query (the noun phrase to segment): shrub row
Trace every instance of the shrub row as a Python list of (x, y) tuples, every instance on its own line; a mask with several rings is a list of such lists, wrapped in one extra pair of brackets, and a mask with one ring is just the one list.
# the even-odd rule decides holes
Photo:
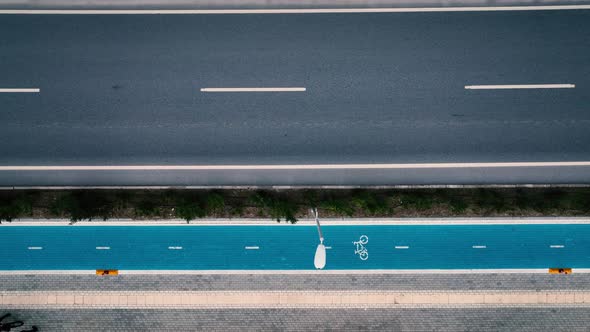
[(118, 218), (147, 219), (181, 218), (187, 221), (208, 217), (269, 217), (279, 222), (283, 220), (294, 224), (299, 218), (308, 216), (309, 207), (318, 207), (323, 217), (399, 217), (436, 216), (440, 217), (507, 216), (579, 216), (590, 215), (590, 188), (531, 189), (435, 189), (413, 190), (252, 190), (174, 190), (160, 191), (118, 190), (28, 191), (0, 191), (0, 221), (10, 221), (16, 218), (30, 217), (39, 218), (67, 218), (73, 221)]

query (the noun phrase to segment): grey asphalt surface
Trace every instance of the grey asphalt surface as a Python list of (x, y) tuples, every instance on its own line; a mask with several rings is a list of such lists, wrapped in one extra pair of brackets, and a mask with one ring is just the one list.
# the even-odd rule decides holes
[(543, 308), (503, 307), (501, 308), (426, 308), (406, 309), (286, 309), (176, 310), (172, 309), (154, 310), (61, 309), (57, 310), (10, 310), (13, 317), (24, 321), (27, 327), (36, 324), (40, 331), (143, 331), (393, 331), (397, 332), (434, 331), (561, 331), (588, 332), (590, 324), (589, 308), (567, 308), (561, 307)]
[[(590, 56), (590, 11), (378, 14), (246, 15), (111, 15), (92, 16), (0, 15), (0, 88), (41, 87), (41, 94), (0, 94), (0, 165), (273, 164), (480, 162), (539, 161), (590, 161)], [(590, 183), (590, 167), (544, 167), (540, 168), (383, 170), (183, 171), (133, 171), (26, 172), (0, 171), (0, 186), (57, 185), (335, 185), (578, 183)], [(300, 93), (201, 93), (200, 87), (304, 86), (308, 91)], [(466, 84), (541, 84), (545, 83), (573, 83), (576, 89), (538, 90), (464, 90)]]

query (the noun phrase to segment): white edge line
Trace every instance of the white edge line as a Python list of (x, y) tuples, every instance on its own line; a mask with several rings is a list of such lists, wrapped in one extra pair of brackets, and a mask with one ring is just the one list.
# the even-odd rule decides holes
[(243, 87), (239, 88), (201, 88), (200, 91), (203, 92), (218, 92), (216, 93), (223, 92), (305, 92), (307, 88), (303, 87)]
[(171, 250), (181, 250), (184, 248), (181, 246), (169, 246), (168, 249)]
[(483, 90), (504, 89), (558, 89), (571, 88), (575, 88), (575, 84), (523, 84), (521, 85), (471, 85), (465, 86), (465, 89), (478, 90)]
[(138, 171), (161, 170), (280, 170), (307, 169), (311, 170), (332, 169), (434, 169), (457, 168), (496, 168), (519, 167), (563, 167), (590, 166), (590, 161), (572, 161), (570, 162), (494, 162), (472, 163), (418, 163), (396, 164), (314, 164), (264, 165), (44, 165), (32, 166), (18, 165), (8, 166), (10, 165), (0, 166), (0, 171)]
[(550, 248), (564, 248), (564, 245), (550, 245)]
[[(346, 274), (354, 274), (358, 275), (367, 274), (495, 274), (499, 273), (512, 274), (525, 274), (529, 273), (538, 274), (548, 274), (549, 267), (542, 269), (464, 269), (448, 270), (430, 269), (418, 270), (414, 269), (410, 270), (386, 270), (382, 269), (360, 270), (118, 270), (119, 274), (138, 275), (209, 275), (213, 274), (220, 275), (302, 275), (325, 274), (341, 275)], [(96, 270), (0, 270), (0, 275), (44, 275), (59, 274), (63, 275), (74, 274), (90, 274), (95, 275)], [(580, 273), (590, 273), (590, 268), (573, 268), (572, 272), (575, 274)]]
[(39, 93), (41, 89), (37, 88), (0, 88), (0, 93)]
[(395, 246), (395, 249), (408, 249), (411, 247), (407, 246)]
[(98, 246), (97, 245), (96, 250), (110, 250), (110, 247), (106, 246)]
[(256, 250), (260, 249), (259, 246), (245, 246), (245, 249), (248, 250)]
[(0, 10), (0, 14), (25, 14), (80, 15), (121, 15), (142, 14), (146, 15), (165, 14), (320, 14), (343, 13), (404, 13), (427, 12), (476, 12), (499, 11), (529, 11), (552, 10), (571, 10), (590, 9), (590, 5), (556, 5), (552, 6), (503, 6), (481, 7), (436, 7), (414, 8), (331, 8), (315, 9), (311, 8), (293, 9), (201, 9), (187, 10), (139, 9), (116, 9), (112, 10), (104, 9), (83, 10), (69, 9), (64, 10), (60, 9), (56, 10), (32, 9)]
[(29, 250), (42, 250), (43, 248), (44, 247), (34, 246), (30, 246), (26, 248)]
[(484, 245), (473, 245), (472, 248), (475, 249), (485, 249), (488, 247)]

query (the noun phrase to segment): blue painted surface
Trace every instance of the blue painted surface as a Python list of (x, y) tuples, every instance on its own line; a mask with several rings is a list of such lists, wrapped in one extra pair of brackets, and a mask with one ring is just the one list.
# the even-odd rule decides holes
[[(313, 269), (313, 258), (318, 241), (316, 226), (97, 226), (29, 227), (0, 227), (0, 270), (87, 269), (244, 269)], [(538, 225), (434, 226), (376, 226), (323, 226), (325, 245), (333, 248), (327, 251), (327, 269), (476, 269), (565, 267), (590, 268), (590, 225)], [(367, 245), (368, 260), (361, 260), (355, 252), (354, 241), (358, 241), (362, 234), (369, 238)], [(260, 250), (245, 250), (245, 246), (259, 246)], [(109, 246), (111, 250), (96, 250), (96, 246)], [(168, 246), (182, 246), (183, 250), (169, 250)], [(28, 246), (43, 247), (43, 250), (27, 250)], [(565, 245), (563, 249), (552, 249), (549, 245)], [(409, 246), (408, 250), (396, 250), (394, 246)], [(472, 249), (473, 245), (484, 245), (486, 249)]]

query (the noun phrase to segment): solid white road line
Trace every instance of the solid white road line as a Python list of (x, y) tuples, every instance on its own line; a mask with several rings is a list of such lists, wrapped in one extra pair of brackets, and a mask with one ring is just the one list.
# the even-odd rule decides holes
[(499, 11), (535, 11), (558, 10), (577, 10), (590, 9), (590, 5), (557, 5), (553, 6), (507, 6), (477, 7), (438, 7), (416, 8), (329, 8), (315, 9), (311, 8), (293, 9), (244, 9), (178, 10), (173, 9), (169, 10), (156, 9), (150, 10), (117, 9), (113, 10), (103, 10), (99, 9), (93, 10), (45, 10), (41, 9), (23, 10), (18, 9), (14, 10), (0, 10), (0, 14), (32, 14), (55, 15), (131, 15), (182, 14), (315, 14), (360, 13), (404, 13), (427, 12), (476, 12)]
[(395, 249), (409, 249), (409, 246), (395, 246)]
[(550, 245), (550, 248), (564, 248), (564, 245)]
[(475, 245), (471, 247), (474, 249), (485, 249), (488, 247), (484, 245)]
[(0, 93), (39, 93), (41, 89), (37, 88), (0, 88)]
[(465, 89), (480, 90), (508, 89), (558, 89), (571, 88), (575, 88), (575, 84), (525, 84), (521, 85), (471, 85), (465, 86)]
[(311, 170), (332, 169), (441, 169), (464, 168), (499, 168), (522, 167), (583, 167), (590, 166), (590, 161), (565, 161), (563, 162), (498, 162), (476, 163), (418, 163), (396, 164), (320, 164), (258, 165), (89, 165), (85, 166), (79, 165), (70, 165), (19, 166), (15, 165), (11, 166), (0, 166), (0, 171), (130, 171), (171, 170), (288, 170), (307, 169)]
[(235, 87), (233, 88), (201, 88), (200, 91), (203, 92), (305, 92), (307, 88), (303, 87)]
[(31, 250), (41, 250), (44, 248), (42, 247), (35, 246), (31, 246), (26, 249)]
[(168, 249), (171, 250), (181, 250), (184, 248), (181, 246), (169, 246)]
[(100, 246), (96, 247), (96, 250), (110, 250), (110, 247), (106, 246)]
[(259, 248), (259, 246), (245, 246), (245, 249), (248, 250), (258, 250)]

